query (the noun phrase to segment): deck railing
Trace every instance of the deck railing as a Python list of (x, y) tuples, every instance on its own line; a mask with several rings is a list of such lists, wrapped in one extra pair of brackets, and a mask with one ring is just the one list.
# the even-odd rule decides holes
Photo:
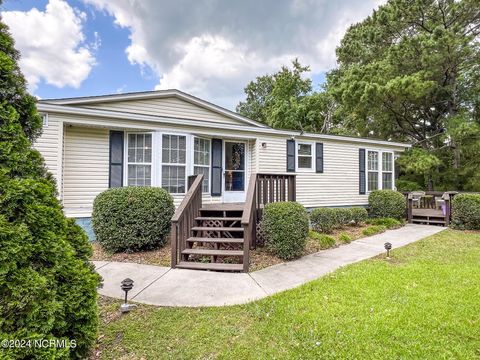
[(194, 227), (195, 219), (199, 214), (202, 206), (202, 192), (203, 174), (197, 175), (189, 176), (188, 181), (188, 190), (184, 198), (179, 206), (176, 210), (171, 222), (171, 237), (172, 255), (171, 264), (172, 268), (175, 268), (181, 258), (181, 253), (186, 247), (186, 242), (191, 232), (192, 227)]
[(448, 226), (451, 218), (452, 199), (457, 192), (450, 191), (445, 192), (437, 191), (427, 191), (422, 194), (415, 192), (405, 193), (407, 200), (407, 219), (409, 223), (413, 222), (415, 216), (426, 217), (429, 213), (433, 214), (436, 210), (444, 220), (446, 226)]
[(242, 225), (244, 229), (244, 251), (245, 255), (244, 264), (244, 271), (248, 271), (249, 257), (249, 250), (255, 248), (257, 244), (257, 225), (261, 219), (264, 206), (269, 203), (283, 201), (296, 201), (296, 180), (295, 175), (289, 174), (270, 174), (260, 173), (258, 174), (252, 174), (250, 178), (242, 220)]

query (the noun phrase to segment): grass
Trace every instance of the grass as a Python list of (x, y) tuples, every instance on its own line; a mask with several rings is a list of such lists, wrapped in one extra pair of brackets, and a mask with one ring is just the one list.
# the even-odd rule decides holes
[(159, 308), (142, 305), (126, 316), (118, 316), (118, 301), (105, 300), (101, 307), (103, 323), (95, 357), (103, 359), (271, 359), (275, 358), (330, 359), (469, 359), (480, 358), (480, 233), (448, 230), (441, 233), (392, 252), (392, 258), (388, 260), (381, 256), (345, 267), (329, 275), (299, 287), (256, 302), (240, 306), (195, 309), (189, 308)]

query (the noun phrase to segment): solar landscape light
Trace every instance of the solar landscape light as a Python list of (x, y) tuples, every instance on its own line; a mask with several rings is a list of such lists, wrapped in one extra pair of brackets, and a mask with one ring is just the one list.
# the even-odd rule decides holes
[(133, 304), (128, 304), (128, 299), (127, 301), (128, 293), (133, 287), (134, 281), (129, 278), (125, 278), (121, 283), (121, 288), (125, 293), (125, 298), (124, 302), (121, 306), (120, 309), (122, 313), (125, 313), (130, 311), (134, 306)]
[(390, 251), (392, 248), (392, 244), (390, 242), (386, 242), (384, 245), (384, 247), (387, 251), (387, 259), (391, 258), (390, 257)]

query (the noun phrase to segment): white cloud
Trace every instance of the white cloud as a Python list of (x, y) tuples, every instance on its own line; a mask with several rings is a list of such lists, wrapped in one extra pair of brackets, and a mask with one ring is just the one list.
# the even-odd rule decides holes
[(71, 7), (67, 2), (59, 0), (49, 0), (44, 12), (34, 8), (26, 12), (18, 11), (6, 11), (1, 13), (3, 20), (9, 27), (15, 41), (16, 47), (21, 53), (20, 66), (29, 84), (30, 91), (34, 92), (42, 80), (49, 84), (59, 87), (70, 86), (77, 89), (87, 77), (95, 63), (94, 52), (101, 44), (98, 34), (94, 38), (94, 42), (88, 46), (85, 42), (85, 36), (82, 30), (83, 23), (86, 19), (86, 14)]
[(235, 1), (213, 0), (206, 1), (190, 0), (181, 0), (169, 2), (153, 0), (132, 1), (128, 0), (83, 0), (87, 3), (114, 16), (116, 25), (130, 29), (130, 44), (125, 51), (130, 63), (151, 67), (160, 80), (157, 88), (175, 87), (232, 109), (243, 96), (243, 89), (248, 82), (257, 76), (278, 70), (281, 65), (288, 64), (293, 57), (298, 57), (302, 64), (310, 65), (314, 75), (335, 67), (335, 50), (348, 26), (363, 19), (385, 0), (332, 0), (249, 0)]

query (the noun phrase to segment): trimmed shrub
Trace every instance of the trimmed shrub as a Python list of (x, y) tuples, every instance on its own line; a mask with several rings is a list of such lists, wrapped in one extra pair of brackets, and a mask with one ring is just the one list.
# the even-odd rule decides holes
[(313, 229), (318, 232), (330, 233), (335, 228), (353, 223), (357, 225), (362, 222), (367, 218), (368, 214), (365, 208), (355, 207), (350, 208), (318, 208), (313, 210), (310, 215), (311, 224)]
[(350, 213), (350, 218), (352, 222), (356, 225), (358, 225), (366, 221), (368, 217), (368, 213), (366, 209), (362, 207), (353, 207), (349, 209)]
[(330, 233), (337, 225), (338, 227), (339, 222), (337, 218), (337, 212), (332, 208), (317, 208), (312, 211), (310, 215), (310, 219), (311, 225), (314, 230), (318, 232)]
[(344, 243), (350, 243), (352, 240), (351, 236), (346, 233), (342, 233), (341, 235), (340, 233), (339, 240), (342, 241)]
[(346, 225), (352, 222), (352, 218), (351, 209), (349, 208), (334, 208), (336, 222), (336, 226), (341, 226)]
[(97, 196), (94, 202), (92, 218), (92, 224), (97, 240), (106, 251), (115, 252), (125, 251), (130, 252), (160, 248), (166, 244), (170, 228), (170, 222), (174, 212), (173, 198), (165, 189), (154, 187), (122, 187), (107, 190)]
[(371, 236), (380, 233), (384, 232), (387, 230), (386, 226), (380, 225), (371, 225), (364, 229), (363, 228), (362, 234), (366, 236)]
[(452, 203), (452, 226), (461, 229), (465, 229), (480, 230), (480, 194), (458, 194), (453, 198)]
[(371, 192), (368, 198), (369, 204), (370, 216), (374, 218), (392, 218), (400, 220), (405, 218), (406, 208), (406, 200), (404, 195), (399, 192), (392, 190), (376, 190)]
[(317, 241), (320, 246), (320, 249), (327, 249), (336, 246), (336, 240), (332, 237), (328, 235), (324, 234), (321, 234), (315, 231), (311, 230), (309, 232), (309, 237), (314, 240)]
[(265, 245), (267, 249), (282, 259), (292, 259), (301, 256), (304, 251), (307, 239), (309, 229), (308, 214), (305, 208), (297, 202), (276, 202), (267, 204), (264, 209), (262, 224), (266, 237)]
[(392, 229), (400, 227), (402, 224), (402, 222), (396, 219), (390, 218), (371, 218), (366, 221), (367, 224), (374, 225), (382, 225), (386, 227), (388, 229)]

